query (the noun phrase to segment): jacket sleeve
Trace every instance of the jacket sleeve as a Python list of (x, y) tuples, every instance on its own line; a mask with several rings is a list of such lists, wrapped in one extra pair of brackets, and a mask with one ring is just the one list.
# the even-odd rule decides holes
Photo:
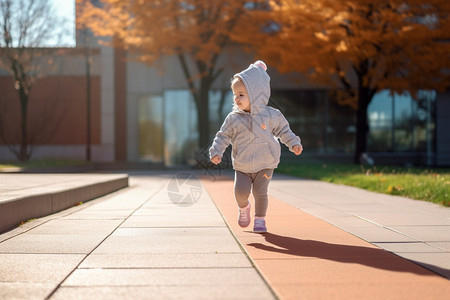
[(300, 137), (296, 136), (292, 131), (289, 126), (288, 122), (284, 116), (280, 111), (277, 111), (277, 115), (276, 119), (277, 121), (273, 129), (273, 133), (275, 137), (279, 138), (281, 142), (287, 146), (292, 153), (292, 148), (294, 145), (298, 145), (302, 146)]
[(212, 144), (212, 145), (209, 150), (210, 158), (214, 157), (214, 156), (218, 155), (221, 157), (226, 149), (229, 145), (231, 141), (233, 129), (231, 125), (232, 121), (231, 115), (228, 115), (221, 127), (219, 131), (217, 133)]

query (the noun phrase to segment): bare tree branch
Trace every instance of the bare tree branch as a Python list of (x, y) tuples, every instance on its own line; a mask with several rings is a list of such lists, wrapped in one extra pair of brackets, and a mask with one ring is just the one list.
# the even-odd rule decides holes
[(0, 0), (0, 67), (10, 73), (13, 79), (14, 86), (17, 91), (20, 105), (20, 140), (13, 143), (19, 144), (20, 150), (12, 150), (12, 144), (7, 144), (12, 142), (9, 137), (8, 126), (2, 126), (0, 129), (2, 132), (0, 136), (19, 160), (28, 160), (32, 152), (32, 143), (34, 139), (30, 134), (30, 129), (28, 107), (30, 99), (30, 93), (36, 80), (44, 76), (51, 70), (49, 55), (55, 55), (50, 49), (44, 47), (48, 45), (52, 39), (57, 39), (63, 26), (55, 13), (50, 0)]

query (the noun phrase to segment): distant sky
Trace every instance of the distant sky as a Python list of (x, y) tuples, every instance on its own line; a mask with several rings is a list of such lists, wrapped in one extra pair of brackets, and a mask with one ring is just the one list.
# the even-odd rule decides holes
[(75, 0), (51, 0), (55, 9), (56, 13), (61, 17), (65, 18), (67, 22), (67, 35), (63, 38), (62, 45), (54, 45), (57, 46), (62, 46), (75, 47)]

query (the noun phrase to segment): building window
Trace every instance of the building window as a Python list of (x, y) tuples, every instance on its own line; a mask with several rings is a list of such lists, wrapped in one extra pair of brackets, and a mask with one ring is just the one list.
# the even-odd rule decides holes
[(400, 152), (407, 151), (414, 151), (413, 144), (413, 101), (409, 95), (393, 95), (392, 97), (393, 103), (393, 113), (394, 111), (393, 120), (393, 147), (394, 151)]
[(373, 152), (393, 151), (393, 137), (392, 133), (393, 113), (393, 105), (392, 98), (389, 94), (389, 91), (383, 91), (376, 94), (373, 98), (368, 108), (368, 119), (370, 130), (368, 140), (368, 149)]
[(369, 125), (370, 129), (368, 140), (368, 147), (370, 152), (434, 152), (435, 129), (435, 103), (436, 93), (433, 91), (420, 91), (415, 99), (408, 94), (391, 94), (389, 91), (385, 90), (376, 94), (372, 100), (368, 108)]
[(199, 136), (197, 128), (197, 112), (195, 104), (191, 94), (188, 90), (166, 90), (164, 93), (164, 162), (166, 166), (189, 165), (194, 163), (193, 159), (198, 146), (198, 140)]
[[(269, 104), (281, 110), (289, 122), (292, 130), (302, 138), (302, 142), (304, 146), (309, 152), (322, 153), (351, 153), (354, 149), (355, 128), (354, 127), (354, 112), (350, 107), (340, 105), (330, 98), (327, 90), (273, 90), (271, 100)], [(284, 146), (282, 149), (286, 150)]]
[(435, 134), (436, 130), (436, 91), (421, 91), (418, 95), (418, 99), (413, 102), (414, 106), (414, 134), (413, 132), (414, 138), (413, 142), (414, 148), (417, 151), (432, 153), (436, 151), (435, 147), (436, 143), (435, 142), (436, 138)]
[(325, 136), (326, 118), (324, 118), (325, 108), (324, 94), (319, 91), (305, 90), (277, 90), (272, 92), (271, 102), (270, 104), (281, 111), (289, 122), (293, 132), (301, 137), (303, 141), (303, 146), (311, 151), (318, 152), (324, 152), (326, 148), (325, 141), (326, 141)]
[(328, 97), (327, 106), (327, 126), (326, 128), (327, 136), (326, 146), (327, 144), (326, 152), (330, 153), (353, 153), (355, 146), (355, 137), (356, 129), (355, 125), (356, 123), (354, 110), (348, 106), (341, 105), (332, 99)]
[[(198, 147), (197, 112), (195, 104), (188, 90), (166, 90), (162, 95), (140, 97), (139, 102), (138, 118), (139, 130), (139, 155), (141, 160), (159, 163), (169, 166), (192, 164)], [(269, 105), (278, 109), (285, 115), (293, 132), (300, 136), (305, 149), (310, 153), (323, 154), (353, 154), (355, 142), (355, 111), (349, 107), (340, 105), (330, 97), (327, 90), (273, 90)], [(369, 152), (423, 152), (430, 156), (435, 150), (435, 92), (420, 92), (416, 100), (408, 95), (391, 95), (389, 91), (381, 91), (375, 95), (368, 109), (368, 120), (370, 128), (368, 139)], [(232, 95), (228, 90), (211, 90), (210, 95), (210, 117), (211, 141), (225, 118), (232, 108)], [(286, 153), (290, 150), (282, 146), (282, 151)]]

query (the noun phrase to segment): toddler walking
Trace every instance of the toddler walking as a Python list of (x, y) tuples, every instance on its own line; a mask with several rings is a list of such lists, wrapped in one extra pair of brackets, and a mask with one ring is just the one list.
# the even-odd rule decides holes
[(246, 227), (251, 223), (249, 195), (251, 191), (255, 202), (255, 217), (253, 231), (259, 233), (267, 232), (265, 218), (268, 205), (268, 186), (274, 170), (280, 161), (281, 148), (278, 139), (288, 147), (290, 151), (298, 155), (302, 154), (303, 148), (299, 137), (292, 132), (286, 119), (280, 111), (271, 107), (267, 106), (270, 96), (270, 80), (265, 63), (261, 61), (256, 61), (243, 71), (234, 75), (231, 84), (234, 103), (233, 110), (229, 113), (217, 134), (209, 151), (211, 163), (219, 164), (226, 148), (232, 143), (232, 161), (235, 172), (234, 185), (234, 193), (239, 209), (238, 223), (242, 227)]

